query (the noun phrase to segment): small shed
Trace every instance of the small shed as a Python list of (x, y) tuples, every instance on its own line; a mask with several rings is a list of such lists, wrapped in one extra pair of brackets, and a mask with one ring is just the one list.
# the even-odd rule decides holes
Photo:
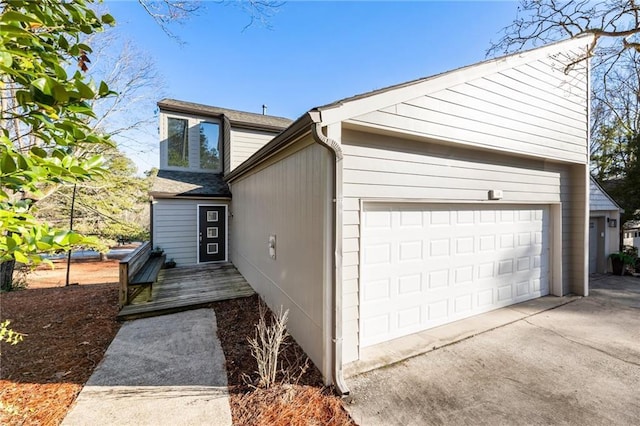
[(589, 273), (605, 273), (610, 271), (610, 263), (608, 259), (609, 254), (619, 250), (620, 242), (620, 218), (621, 208), (615, 201), (602, 187), (595, 178), (590, 177), (590, 191), (589, 198), (590, 202), (589, 221)]

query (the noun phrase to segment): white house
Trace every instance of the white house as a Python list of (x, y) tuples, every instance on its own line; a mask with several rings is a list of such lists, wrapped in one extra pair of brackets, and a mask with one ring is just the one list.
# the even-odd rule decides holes
[(592, 176), (590, 182), (590, 205), (589, 228), (589, 273), (604, 273), (609, 272), (610, 268), (608, 258), (611, 253), (619, 251), (620, 233), (620, 218), (621, 208), (598, 183)]
[(634, 226), (624, 230), (624, 234), (623, 243), (626, 246), (631, 246), (636, 247), (640, 252), (640, 226)]
[[(326, 378), (344, 391), (343, 370), (377, 344), (508, 305), (547, 295), (588, 294), (589, 239), (588, 63), (578, 61), (592, 38), (584, 36), (352, 97), (310, 110), (287, 127), (242, 163), (233, 163), (233, 145), (224, 148), (224, 182), (230, 186), (214, 200), (154, 187), (154, 241), (168, 251), (174, 236), (192, 249), (198, 245), (195, 206), (208, 203), (228, 205), (229, 239), (225, 255), (273, 309), (283, 306), (290, 311), (289, 330)], [(162, 120), (181, 111), (165, 103), (161, 106)], [(183, 215), (169, 203), (191, 203)], [(226, 166), (229, 149), (232, 164)], [(185, 254), (184, 262), (195, 259)]]
[(291, 123), (289, 119), (213, 107), (169, 99), (158, 102), (160, 113), (160, 165), (158, 175), (150, 191), (152, 202), (152, 245), (163, 248), (169, 259), (174, 259), (178, 265), (189, 265), (213, 261), (228, 261), (228, 210), (232, 195), (222, 175), (231, 171)]

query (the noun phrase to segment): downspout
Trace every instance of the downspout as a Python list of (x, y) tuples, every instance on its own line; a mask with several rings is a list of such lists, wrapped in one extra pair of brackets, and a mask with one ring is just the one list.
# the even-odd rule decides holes
[(333, 383), (339, 395), (348, 396), (350, 392), (344, 380), (342, 364), (342, 260), (342, 204), (343, 200), (342, 187), (343, 153), (339, 143), (325, 136), (322, 132), (322, 126), (320, 122), (316, 122), (311, 125), (312, 134), (315, 141), (327, 149), (334, 158), (333, 167), (333, 177), (334, 181), (332, 197), (334, 203), (333, 208), (332, 232), (333, 236), (333, 250), (334, 254), (332, 278), (333, 286), (332, 309), (333, 322), (332, 337), (332, 375)]
[(153, 196), (149, 196), (149, 208), (150, 208), (149, 212), (150, 226), (149, 225), (150, 234), (149, 238), (151, 247), (153, 250), (154, 244), (153, 236), (154, 234), (154, 210), (153, 206), (154, 204), (154, 200)]
[(587, 56), (586, 63), (586, 97), (586, 128), (587, 158), (586, 158), (584, 182), (585, 210), (583, 232), (584, 249), (583, 250), (583, 286), (581, 295), (585, 296), (589, 296), (589, 232), (590, 210), (590, 185), (591, 135), (591, 106), (592, 96), (591, 92), (592, 88), (591, 81), (591, 60)]

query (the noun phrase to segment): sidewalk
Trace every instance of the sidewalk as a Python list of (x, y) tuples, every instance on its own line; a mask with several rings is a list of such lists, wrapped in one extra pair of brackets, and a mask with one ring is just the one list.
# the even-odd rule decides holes
[(136, 320), (124, 324), (109, 347), (103, 359), (80, 393), (74, 405), (62, 424), (66, 426), (87, 425), (228, 425), (232, 423), (228, 396), (224, 354), (217, 336), (216, 318), (213, 309), (200, 309), (175, 314)]

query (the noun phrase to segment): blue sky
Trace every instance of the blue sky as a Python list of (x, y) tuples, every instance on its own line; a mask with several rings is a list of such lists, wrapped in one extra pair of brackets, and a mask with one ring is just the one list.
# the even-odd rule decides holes
[[(311, 108), (356, 94), (449, 70), (483, 60), (491, 41), (499, 38), (500, 30), (515, 18), (518, 3), (504, 1), (489, 2), (469, 1), (434, 2), (296, 1), (283, 4), (269, 20), (270, 29), (258, 23), (244, 29), (250, 21), (249, 15), (236, 5), (211, 1), (202, 3), (202, 10), (183, 25), (174, 25), (172, 29), (184, 43), (180, 44), (168, 37), (136, 1), (107, 1), (107, 7), (118, 22), (117, 31), (151, 56), (166, 85), (162, 95), (177, 99), (260, 113), (262, 104), (268, 104), (268, 114), (296, 118)], [(150, 135), (148, 141), (141, 141), (146, 148), (128, 152), (142, 171), (158, 165), (157, 136)]]

